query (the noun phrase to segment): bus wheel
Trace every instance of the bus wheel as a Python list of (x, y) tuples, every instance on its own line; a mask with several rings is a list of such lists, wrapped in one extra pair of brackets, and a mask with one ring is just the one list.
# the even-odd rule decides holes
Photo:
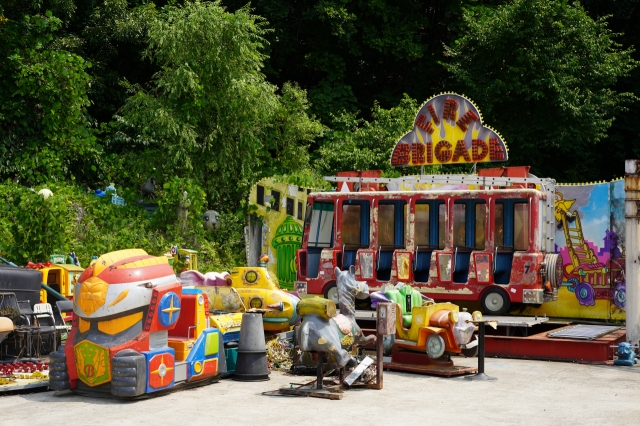
[(483, 313), (491, 315), (501, 315), (505, 313), (509, 310), (510, 305), (510, 301), (506, 293), (502, 289), (495, 288), (487, 290), (482, 297), (481, 304)]
[(324, 297), (335, 302), (336, 306), (339, 304), (339, 298), (338, 291), (337, 287), (335, 283), (331, 283), (326, 289), (324, 293)]

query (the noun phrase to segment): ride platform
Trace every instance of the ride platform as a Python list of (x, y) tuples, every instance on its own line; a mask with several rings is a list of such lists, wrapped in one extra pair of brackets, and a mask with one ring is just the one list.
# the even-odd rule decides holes
[[(486, 321), (495, 321), (497, 325), (496, 331), (488, 326), (485, 338), (485, 356), (492, 357), (558, 361), (590, 364), (607, 364), (612, 362), (615, 351), (619, 343), (626, 341), (626, 331), (624, 327), (601, 324), (577, 324), (572, 320), (535, 316), (486, 316), (482, 317)], [(452, 375), (474, 373), (472, 372), (462, 372), (450, 374), (448, 370), (437, 369), (433, 372), (424, 370), (430, 368), (430, 359), (416, 359), (413, 353), (403, 352), (411, 354), (408, 359), (385, 360), (384, 368), (418, 372), (429, 374)], [(367, 311), (356, 311), (356, 318), (366, 335), (373, 332), (366, 328), (366, 323), (374, 318), (375, 312)]]
[[(486, 356), (509, 358), (531, 359), (572, 362), (591, 364), (605, 364), (610, 363), (614, 356), (614, 352), (619, 343), (626, 341), (626, 330), (620, 326), (585, 324), (572, 324), (566, 321), (551, 321), (547, 320), (538, 322), (529, 320), (519, 322), (522, 317), (496, 317), (498, 321), (498, 333), (485, 335), (485, 350)], [(538, 332), (531, 334), (532, 329)], [(484, 317), (488, 319), (493, 317)]]
[(448, 377), (477, 373), (478, 369), (475, 367), (455, 366), (452, 362), (442, 362), (437, 360), (433, 360), (428, 357), (426, 353), (422, 353), (406, 351), (397, 351), (393, 353), (388, 363), (385, 358), (384, 369), (391, 370), (402, 371), (441, 376)]

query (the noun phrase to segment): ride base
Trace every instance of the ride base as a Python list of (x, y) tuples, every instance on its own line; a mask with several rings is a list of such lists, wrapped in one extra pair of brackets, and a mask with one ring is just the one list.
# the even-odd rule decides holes
[[(610, 363), (614, 356), (614, 351), (619, 343), (626, 341), (626, 330), (619, 329), (600, 337), (596, 337), (590, 340), (565, 338), (554, 338), (546, 335), (551, 331), (546, 331), (522, 337), (518, 336), (486, 335), (485, 340), (485, 352), (487, 356), (506, 358), (533, 359), (582, 363), (587, 364), (605, 364)], [(553, 332), (561, 331), (569, 329), (574, 326), (557, 327)]]
[(390, 363), (384, 363), (384, 368), (388, 370), (404, 371), (425, 374), (435, 375), (449, 377), (476, 373), (479, 370), (475, 367), (455, 366), (452, 361), (432, 360), (426, 353), (413, 352), (400, 350), (393, 352)]

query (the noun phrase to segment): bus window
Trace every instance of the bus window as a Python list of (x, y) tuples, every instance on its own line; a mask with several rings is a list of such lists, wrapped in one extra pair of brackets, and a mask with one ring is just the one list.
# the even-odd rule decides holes
[(529, 207), (527, 203), (518, 203), (514, 205), (514, 249), (524, 251), (528, 250), (529, 236)]
[(404, 247), (405, 222), (404, 219), (406, 211), (406, 201), (380, 201), (378, 208), (378, 246)]
[(369, 247), (369, 226), (370, 216), (369, 201), (361, 200), (349, 200), (342, 203), (342, 208), (341, 232), (343, 245), (356, 245), (360, 247)]
[(309, 234), (308, 247), (315, 247), (328, 248), (333, 246), (333, 225), (334, 207), (333, 203), (327, 202), (314, 202), (311, 217)]
[(392, 246), (395, 244), (394, 233), (394, 220), (395, 206), (391, 204), (380, 204), (378, 211), (378, 244), (381, 246)]
[(466, 226), (466, 204), (454, 204), (454, 244), (455, 247), (462, 247), (466, 246), (465, 242)]
[(486, 228), (486, 204), (482, 203), (483, 204), (476, 204), (475, 207), (475, 243), (473, 247), (478, 250), (484, 250), (485, 246)]
[(377, 260), (376, 277), (377, 281), (388, 281), (391, 275), (393, 254), (394, 250), (398, 248), (404, 248), (405, 242), (404, 238), (405, 230), (405, 213), (406, 202), (401, 200), (395, 201), (384, 200), (379, 202), (378, 211), (378, 237), (379, 255)]
[(310, 225), (312, 214), (312, 210), (311, 205), (308, 201), (307, 203), (307, 207), (305, 213), (306, 213), (304, 223), (304, 227), (305, 229), (309, 227)]
[(486, 205), (484, 200), (457, 200), (454, 204), (454, 224), (453, 228), (454, 236), (454, 246), (470, 248), (478, 250), (484, 250), (485, 246), (486, 226)]
[(445, 233), (445, 219), (446, 207), (443, 200), (418, 200), (415, 206), (415, 244), (419, 247), (434, 249), (436, 248), (440, 249), (444, 249)]
[(422, 204), (416, 204), (415, 209), (415, 244), (418, 246), (425, 246), (430, 245), (430, 229), (429, 204), (424, 203)]
[(455, 255), (454, 260), (453, 283), (465, 284), (469, 278), (468, 274), (471, 255), (472, 250), (483, 250), (485, 246), (485, 231), (486, 207), (485, 200), (456, 200), (454, 203), (454, 237)]
[(361, 205), (351, 205), (343, 204), (342, 209), (342, 221), (341, 225), (342, 239), (342, 243), (346, 245), (360, 245), (361, 241)]
[(438, 208), (438, 249), (444, 249), (445, 245), (445, 230), (446, 210), (446, 206), (443, 201)]
[(342, 245), (342, 256), (341, 260), (337, 260), (337, 264), (344, 270), (348, 270), (350, 266), (355, 265), (358, 249), (369, 246), (369, 225), (370, 219), (369, 210), (369, 201), (363, 200), (348, 200), (343, 202), (342, 207), (341, 227)]
[(520, 251), (524, 251), (528, 250), (529, 242), (529, 205), (527, 199), (504, 199), (496, 201), (494, 218), (495, 228), (495, 243), (497, 247), (506, 247), (512, 250)]
[(504, 204), (496, 203), (494, 212), (495, 236), (495, 246), (504, 246)]
[(436, 248), (440, 249), (444, 248), (445, 226), (445, 205), (443, 200), (418, 200), (415, 206), (415, 228), (414, 232), (415, 236), (414, 273), (414, 280), (417, 282), (427, 282), (429, 278), (431, 257), (432, 253)]

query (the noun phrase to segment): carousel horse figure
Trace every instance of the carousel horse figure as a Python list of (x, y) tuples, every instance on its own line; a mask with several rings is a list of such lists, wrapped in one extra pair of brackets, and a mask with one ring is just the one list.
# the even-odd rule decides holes
[(335, 269), (339, 299), (340, 313), (336, 315), (336, 307), (333, 301), (322, 298), (312, 298), (304, 299), (298, 303), (297, 309), (302, 321), (301, 325), (296, 328), (296, 338), (301, 350), (306, 352), (311, 351), (326, 353), (333, 355), (339, 367), (352, 366), (356, 364), (355, 360), (346, 349), (350, 349), (353, 345), (364, 344), (375, 342), (375, 336), (364, 336), (355, 319), (355, 298), (366, 298), (368, 294), (368, 287), (366, 283), (356, 281), (354, 275), (355, 269), (352, 265), (348, 271), (342, 271), (338, 268)]

